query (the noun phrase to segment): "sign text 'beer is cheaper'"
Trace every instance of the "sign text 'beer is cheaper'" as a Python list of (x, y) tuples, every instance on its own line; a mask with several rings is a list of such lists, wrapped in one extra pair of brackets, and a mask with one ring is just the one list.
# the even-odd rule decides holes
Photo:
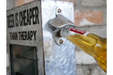
[[(25, 9), (20, 11), (15, 12), (11, 14), (8, 14), (7, 17), (7, 25), (8, 29), (17, 28), (21, 27), (22, 28), (23, 27), (32, 26), (40, 24), (39, 17), (39, 10), (38, 6), (33, 6), (35, 7)], [(30, 29), (27, 30), (15, 31), (14, 30), (9, 32), (10, 38), (10, 40), (30, 40), (28, 41), (32, 40), (36, 40), (36, 37), (37, 33), (36, 29), (31, 30), (33, 29), (28, 30)]]

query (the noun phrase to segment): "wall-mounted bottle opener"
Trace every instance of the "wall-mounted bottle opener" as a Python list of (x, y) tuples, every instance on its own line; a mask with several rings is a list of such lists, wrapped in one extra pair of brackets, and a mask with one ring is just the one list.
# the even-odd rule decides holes
[(62, 28), (67, 27), (68, 28), (72, 27), (75, 28), (76, 27), (74, 23), (65, 17), (63, 16), (62, 11), (59, 6), (56, 10), (56, 17), (50, 20), (49, 21), (48, 23), (49, 27), (48, 27), (51, 32), (52, 32), (55, 42), (59, 45), (63, 44), (64, 43), (66, 39), (63, 37), (61, 37), (59, 32)]

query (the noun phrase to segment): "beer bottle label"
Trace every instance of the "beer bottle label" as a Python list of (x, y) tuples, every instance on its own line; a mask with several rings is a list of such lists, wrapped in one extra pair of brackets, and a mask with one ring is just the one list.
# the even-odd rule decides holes
[(74, 28), (70, 28), (70, 31), (72, 31), (79, 34), (86, 36), (90, 33), (89, 32), (81, 30)]

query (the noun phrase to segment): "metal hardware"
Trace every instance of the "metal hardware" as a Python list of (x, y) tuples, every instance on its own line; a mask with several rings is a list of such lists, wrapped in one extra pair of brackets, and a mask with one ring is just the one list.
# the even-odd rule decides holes
[(63, 42), (63, 40), (61, 38), (59, 42), (61, 45)]
[(58, 12), (59, 13), (61, 13), (61, 9), (59, 7)]
[[(58, 36), (56, 36), (61, 34), (59, 33), (58, 33), (62, 28), (66, 26), (73, 27), (75, 28), (76, 27), (74, 23), (66, 18), (62, 15), (61, 14), (57, 14), (57, 17), (53, 19), (52, 19), (48, 22), (49, 26), (50, 29), (49, 29), (53, 34), (54, 39), (57, 44), (60, 45), (65, 43), (66, 39), (64, 37)], [(60, 10), (60, 9), (59, 8), (59, 10)]]
[(57, 7), (56, 10), (56, 15), (63, 13), (62, 12), (61, 7)]

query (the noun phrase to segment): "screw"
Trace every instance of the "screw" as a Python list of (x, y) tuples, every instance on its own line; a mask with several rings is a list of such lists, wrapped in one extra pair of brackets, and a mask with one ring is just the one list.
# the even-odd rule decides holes
[(61, 9), (59, 7), (57, 11), (59, 13), (61, 13)]
[(61, 44), (63, 44), (63, 40), (61, 38), (59, 42)]

